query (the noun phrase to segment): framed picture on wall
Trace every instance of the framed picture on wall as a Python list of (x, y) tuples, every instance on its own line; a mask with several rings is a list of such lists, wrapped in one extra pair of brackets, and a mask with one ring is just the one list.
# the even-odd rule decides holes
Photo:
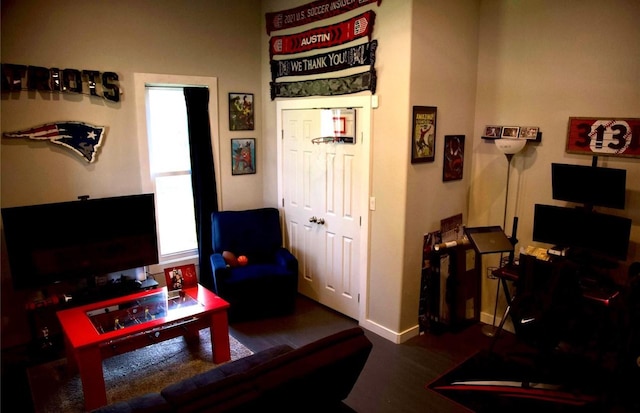
[(465, 135), (446, 135), (444, 138), (444, 152), (443, 175), (443, 181), (461, 180), (463, 176), (464, 154), (464, 149)]
[(231, 139), (232, 175), (256, 174), (256, 147), (255, 138), (244, 138), (240, 139)]
[(229, 127), (231, 131), (250, 130), (254, 130), (254, 95), (250, 93), (229, 93)]
[(412, 125), (411, 150), (411, 163), (433, 162), (435, 158), (436, 128), (437, 108), (430, 106), (413, 106)]
[(569, 117), (566, 146), (566, 152), (570, 153), (597, 156), (627, 157), (640, 158), (640, 118), (606, 117)]

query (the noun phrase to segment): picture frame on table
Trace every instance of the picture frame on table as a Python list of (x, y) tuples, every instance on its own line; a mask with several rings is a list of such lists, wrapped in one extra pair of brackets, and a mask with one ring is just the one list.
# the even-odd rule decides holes
[(256, 138), (233, 138), (231, 141), (231, 155), (232, 175), (239, 175), (256, 174)]
[(518, 139), (520, 134), (520, 127), (516, 126), (505, 126), (502, 128), (502, 132), (500, 136), (501, 138), (514, 139)]
[(461, 180), (463, 176), (464, 157), (465, 135), (445, 135), (444, 140), (443, 182), (457, 180)]
[(254, 130), (255, 126), (254, 115), (254, 95), (251, 93), (229, 93), (229, 129), (233, 131)]
[(195, 266), (194, 264), (189, 264), (178, 266), (165, 268), (164, 271), (166, 284), (169, 291), (178, 290), (197, 286), (198, 282)]
[(411, 163), (433, 162), (435, 158), (436, 132), (437, 122), (437, 107), (431, 106), (413, 106), (412, 119), (411, 154)]

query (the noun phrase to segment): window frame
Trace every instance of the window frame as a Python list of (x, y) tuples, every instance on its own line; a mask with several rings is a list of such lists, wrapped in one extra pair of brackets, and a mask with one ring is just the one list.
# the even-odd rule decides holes
[[(134, 90), (136, 111), (138, 155), (140, 163), (140, 186), (143, 193), (151, 192), (155, 194), (154, 180), (151, 178), (147, 126), (146, 88), (150, 86), (167, 87), (207, 87), (210, 95), (209, 104), (209, 113), (211, 128), (211, 144), (213, 149), (215, 177), (216, 181), (218, 206), (222, 207), (221, 167), (218, 108), (218, 91), (217, 78), (213, 77), (191, 76), (158, 74), (134, 73)], [(150, 274), (161, 274), (167, 266), (190, 264), (199, 265), (197, 249), (195, 254), (187, 256), (181, 254), (171, 257), (160, 257), (160, 262), (156, 265), (150, 265), (148, 269)]]

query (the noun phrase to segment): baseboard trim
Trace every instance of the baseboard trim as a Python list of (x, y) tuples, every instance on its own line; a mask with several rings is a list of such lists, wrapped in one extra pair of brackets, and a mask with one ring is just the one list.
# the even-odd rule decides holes
[(418, 335), (419, 335), (419, 327), (417, 324), (414, 326), (402, 332), (396, 332), (389, 329), (381, 325), (370, 320), (364, 320), (359, 323), (360, 326), (396, 344), (400, 344)]
[[(361, 327), (378, 335), (396, 344), (404, 343), (410, 339), (419, 335), (419, 325), (417, 324), (402, 332), (396, 332), (385, 327), (371, 320), (365, 320), (358, 323)], [(493, 315), (487, 313), (481, 312), (480, 317), (480, 322), (491, 325), (493, 324)], [(504, 330), (514, 334), (515, 332), (513, 325), (510, 319), (507, 319), (503, 327)], [(500, 324), (502, 317), (496, 316), (495, 323), (496, 327)]]
[[(486, 313), (481, 311), (480, 317), (480, 321), (485, 324), (493, 325), (494, 320), (493, 319), (493, 314)], [(503, 327), (504, 330), (512, 333), (516, 333), (515, 332), (513, 325), (510, 319), (507, 319)], [(499, 326), (501, 322), (502, 318), (501, 316), (497, 315), (495, 319), (495, 326)]]

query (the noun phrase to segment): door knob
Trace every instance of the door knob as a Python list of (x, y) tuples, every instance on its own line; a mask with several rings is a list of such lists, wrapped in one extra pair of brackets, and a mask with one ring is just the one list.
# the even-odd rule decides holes
[(323, 225), (325, 222), (326, 221), (322, 218), (318, 218), (316, 222), (320, 225)]
[(318, 221), (317, 217), (313, 216), (310, 219), (309, 217), (309, 222), (315, 223), (319, 222)]

